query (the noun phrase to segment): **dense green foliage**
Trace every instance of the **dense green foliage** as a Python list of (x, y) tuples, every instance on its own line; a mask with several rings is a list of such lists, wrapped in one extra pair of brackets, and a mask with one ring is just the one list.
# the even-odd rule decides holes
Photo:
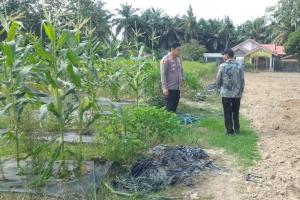
[[(249, 38), (254, 39), (261, 43), (269, 43), (284, 44), (287, 40), (289, 34), (295, 31), (299, 25), (300, 0), (280, 0), (277, 4), (267, 9), (266, 15), (252, 20), (247, 21), (241, 25), (235, 26), (229, 16), (222, 19), (197, 19), (191, 6), (190, 6), (185, 15), (173, 17), (167, 15), (163, 10), (151, 8), (145, 10), (141, 10), (131, 5), (125, 4), (121, 4), (115, 15), (109, 11), (104, 9), (104, 3), (100, 1), (84, 0), (66, 0), (62, 1), (54, 0), (46, 0), (44, 5), (41, 1), (25, 0), (7, 0), (0, 2), (0, 10), (4, 17), (23, 22), (26, 30), (38, 35), (42, 34), (40, 27), (45, 15), (47, 19), (57, 21), (58, 24), (64, 24), (65, 27), (73, 27), (82, 28), (82, 36), (96, 36), (98, 41), (103, 41), (104, 45), (102, 49), (97, 50), (102, 51), (105, 56), (109, 57), (117, 55), (112, 49), (118, 50), (118, 52), (128, 52), (126, 46), (131, 45), (137, 42), (145, 44), (145, 51), (152, 54), (154, 49), (156, 54), (161, 56), (169, 47), (170, 43), (175, 40), (179, 40), (183, 43), (190, 43), (193, 39), (198, 44), (203, 46), (210, 52), (219, 52), (226, 47), (231, 47)], [(122, 38), (120, 41), (116, 40), (116, 36)], [(133, 38), (139, 33), (135, 42)], [(85, 23), (87, 19), (89, 23)], [(115, 34), (113, 30), (117, 30)]]
[(99, 139), (105, 146), (109, 147), (104, 149), (104, 156), (114, 161), (127, 161), (145, 154), (151, 146), (164, 142), (172, 137), (173, 134), (177, 134), (181, 128), (178, 120), (175, 114), (167, 112), (163, 109), (158, 109), (154, 107), (129, 107), (124, 109), (121, 113), (117, 113), (107, 118), (105, 127), (97, 129), (100, 131)]
[[(160, 79), (159, 62), (144, 56), (144, 46), (137, 41), (138, 33), (126, 56), (107, 59), (101, 58), (98, 52), (99, 43), (85, 37), (76, 25), (71, 29), (66, 29), (56, 21), (44, 21), (41, 25), (44, 35), (39, 37), (25, 31), (22, 23), (18, 21), (12, 21), (2, 18), (4, 25), (2, 33), (6, 32), (6, 39), (0, 43), (1, 87), (1, 110), (0, 115), (2, 128), (1, 133), (2, 138), (10, 144), (14, 143), (16, 148), (14, 152), (19, 165), (19, 161), (31, 157), (37, 165), (32, 167), (41, 175), (34, 181), (34, 185), (39, 185), (50, 177), (52, 168), (56, 160), (62, 160), (62, 175), (65, 169), (64, 160), (70, 156), (79, 161), (82, 161), (83, 144), (77, 149), (66, 148), (65, 131), (72, 129), (79, 134), (81, 144), (83, 134), (91, 131), (106, 130), (99, 135), (104, 146), (102, 155), (117, 161), (126, 161), (144, 153), (149, 146), (162, 142), (171, 136), (172, 130), (180, 130), (177, 118), (173, 115), (161, 109), (142, 107), (138, 107), (148, 102), (161, 107), (161, 101), (156, 101), (162, 97)], [(190, 95), (201, 90), (202, 80), (215, 72), (216, 66), (212, 64), (203, 65), (197, 62), (183, 62), (187, 64), (186, 79), (184, 86), (184, 94)], [(99, 103), (99, 97), (107, 97), (117, 101), (124, 99), (134, 100), (136, 107), (122, 110), (115, 103), (111, 102), (112, 107), (108, 108)], [(52, 140), (44, 144), (32, 139), (49, 130), (53, 130), (58, 132)], [(103, 118), (103, 110), (113, 112), (112, 117)], [(45, 163), (45, 151), (50, 158), (49, 162)], [(30, 123), (26, 125), (30, 117)], [(96, 124), (102, 124), (101, 128)], [(59, 142), (55, 141), (59, 137)], [(143, 139), (147, 139), (146, 144)]]
[(294, 54), (298, 56), (299, 58), (300, 54), (300, 29), (299, 27), (296, 31), (290, 34), (286, 43), (285, 44), (285, 48), (287, 52), (287, 53), (292, 54)]
[(200, 61), (203, 57), (203, 53), (205, 53), (207, 51), (204, 46), (199, 45), (197, 40), (192, 40), (191, 42), (183, 44), (181, 49), (182, 57), (183, 60), (196, 61)]

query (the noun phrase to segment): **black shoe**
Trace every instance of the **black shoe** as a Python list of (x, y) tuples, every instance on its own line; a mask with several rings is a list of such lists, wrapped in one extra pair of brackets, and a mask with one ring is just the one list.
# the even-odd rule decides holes
[(234, 135), (234, 131), (233, 130), (229, 131), (227, 129), (226, 134), (227, 135)]

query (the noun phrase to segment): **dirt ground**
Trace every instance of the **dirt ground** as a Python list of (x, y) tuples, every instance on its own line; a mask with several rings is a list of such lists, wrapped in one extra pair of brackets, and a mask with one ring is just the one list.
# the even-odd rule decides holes
[[(212, 158), (218, 161), (227, 163), (231, 170), (227, 173), (223, 173), (215, 176), (209, 175), (201, 177), (196, 187), (191, 189), (185, 193), (185, 199), (206, 199), (229, 200), (248, 200), (252, 199), (265, 200), (300, 200), (300, 74), (292, 73), (252, 73), (246, 75), (246, 84), (245, 93), (242, 102), (242, 114), (250, 119), (258, 134), (258, 148), (262, 159), (257, 162), (253, 167), (244, 171), (235, 166), (234, 161), (229, 161), (233, 158), (224, 159), (220, 152), (212, 152)], [(222, 156), (223, 160), (217, 159)]]

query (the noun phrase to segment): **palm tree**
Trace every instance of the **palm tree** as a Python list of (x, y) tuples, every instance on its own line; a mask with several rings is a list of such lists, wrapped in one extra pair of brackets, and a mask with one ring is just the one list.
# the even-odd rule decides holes
[(152, 30), (150, 31), (157, 31), (162, 28), (162, 21), (161, 23), (162, 18), (166, 16), (163, 10), (161, 9), (150, 8), (142, 12), (141, 18), (144, 23)]
[(219, 51), (229, 47), (233, 46), (235, 38), (235, 34), (236, 34), (235, 30), (235, 26), (233, 24), (232, 20), (227, 16), (221, 21), (222, 25), (220, 30), (219, 28)]
[(193, 12), (192, 6), (190, 4), (188, 11), (187, 9), (187, 14), (182, 17), (182, 21), (181, 27), (183, 31), (184, 29), (184, 40), (188, 42), (189, 42), (194, 39), (196, 39), (198, 30), (197, 21), (195, 16)]
[(249, 20), (244, 23), (237, 28), (238, 36), (238, 42), (241, 42), (247, 39), (253, 39), (258, 42), (261, 43), (267, 43), (268, 41), (269, 30), (267, 24), (265, 17), (259, 17), (261, 18), (257, 18), (251, 21)]
[(198, 37), (201, 44), (205, 45), (206, 49), (210, 52), (218, 52), (219, 49), (220, 31), (222, 27), (222, 23), (220, 20), (214, 19), (204, 20), (206, 19), (200, 19), (198, 22), (199, 31), (198, 33)]
[(179, 24), (176, 21), (177, 17), (173, 18), (172, 18), (168, 16), (162, 18), (162, 25), (164, 28), (162, 29), (159, 41), (159, 46), (165, 49), (168, 49), (170, 44), (175, 41), (178, 41), (180, 37), (179, 38), (178, 32), (176, 29), (177, 24)]
[(138, 20), (137, 11), (140, 9), (133, 8), (132, 5), (130, 5), (126, 3), (127, 4), (121, 4), (121, 8), (120, 9), (116, 9), (117, 13), (117, 18), (113, 19), (113, 25), (117, 26), (116, 27), (116, 33), (117, 37), (121, 32), (123, 32), (123, 36), (126, 41), (130, 36), (132, 32), (136, 27), (136, 25)]
[(139, 27), (142, 33), (143, 33), (144, 43), (148, 46), (153, 50), (154, 48), (158, 48), (158, 41), (164, 31), (165, 27), (163, 25), (163, 17), (165, 17), (166, 16), (163, 10), (161, 9), (149, 8), (142, 12), (140, 19), (141, 22)]

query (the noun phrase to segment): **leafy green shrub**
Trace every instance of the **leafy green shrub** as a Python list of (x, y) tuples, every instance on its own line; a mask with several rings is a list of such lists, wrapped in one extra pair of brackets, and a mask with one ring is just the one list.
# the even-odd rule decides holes
[(286, 52), (290, 54), (294, 54), (298, 56), (300, 59), (300, 29), (299, 27), (296, 31), (290, 34), (287, 41), (284, 45)]
[(182, 48), (182, 58), (185, 60), (196, 61), (200, 61), (204, 53), (207, 51), (205, 47), (199, 44), (198, 41), (191, 41), (191, 42), (183, 44), (181, 50)]
[(137, 133), (140, 139), (149, 139), (150, 144), (156, 144), (154, 143), (164, 142), (166, 138), (170, 137), (174, 131), (180, 129), (179, 125), (180, 125), (178, 120), (175, 114), (168, 112), (163, 109), (158, 109), (154, 107), (136, 107), (134, 108), (127, 108), (124, 113), (124, 119), (126, 130), (133, 133)]
[(167, 112), (163, 109), (159, 109), (154, 107), (127, 107), (120, 114), (115, 113), (114, 115), (107, 117), (107, 121), (99, 136), (100, 141), (105, 143), (105, 147), (103, 153), (105, 157), (111, 160), (123, 162), (130, 161), (135, 158), (146, 153), (146, 152), (150, 146), (166, 141), (169, 138), (176, 132), (180, 131), (180, 124), (175, 114)]

